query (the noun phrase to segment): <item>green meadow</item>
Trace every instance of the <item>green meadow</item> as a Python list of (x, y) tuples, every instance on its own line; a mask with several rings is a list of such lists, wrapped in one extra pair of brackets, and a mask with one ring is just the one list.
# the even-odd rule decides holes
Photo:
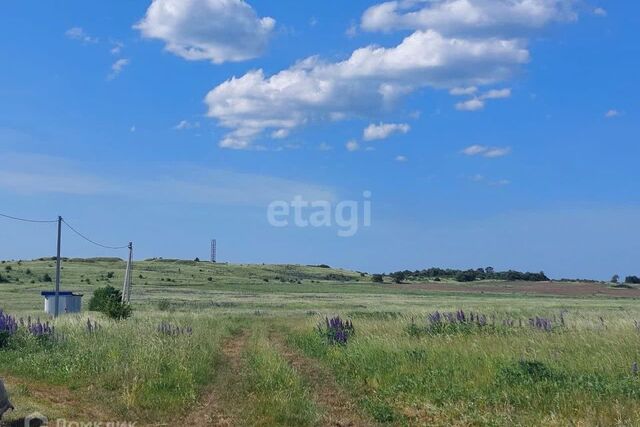
[[(55, 335), (48, 340), (20, 332), (0, 349), (0, 377), (4, 379), (16, 410), (5, 415), (6, 422), (16, 421), (37, 410), (51, 418), (84, 421), (129, 420), (141, 425), (232, 425), (287, 426), (362, 425), (559, 426), (640, 425), (640, 378), (635, 363), (640, 363), (639, 295), (557, 295), (537, 285), (535, 292), (477, 291), (484, 284), (446, 282), (435, 291), (416, 284), (373, 283), (368, 274), (314, 266), (272, 265), (233, 265), (160, 259), (136, 262), (134, 268), (131, 318), (117, 322), (85, 309), (93, 291), (108, 284), (121, 288), (125, 262), (110, 259), (64, 260), (62, 288), (83, 293), (83, 313), (45, 319), (40, 291), (53, 289), (55, 261), (6, 261), (0, 265), (0, 309), (17, 318), (48, 320), (55, 325)], [(346, 343), (331, 343), (317, 328), (334, 315), (352, 321), (354, 329)], [(483, 321), (435, 324), (428, 320), (430, 314), (460, 311), (482, 317)], [(536, 317), (549, 323), (547, 328), (535, 324)], [(162, 332), (161, 324), (168, 325), (174, 333)], [(565, 283), (569, 288), (587, 284)]]

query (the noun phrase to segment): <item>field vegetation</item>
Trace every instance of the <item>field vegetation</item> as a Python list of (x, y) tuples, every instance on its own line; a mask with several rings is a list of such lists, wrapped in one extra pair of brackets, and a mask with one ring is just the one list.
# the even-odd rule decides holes
[(607, 283), (517, 282), (488, 280), (460, 283), (451, 278), (437, 282), (405, 277), (399, 285), (391, 275), (377, 276), (319, 266), (264, 265), (231, 265), (162, 259), (135, 262), (131, 318), (114, 321), (99, 311), (88, 311), (89, 296), (106, 285), (121, 288), (125, 263), (116, 259), (66, 260), (63, 264), (63, 289), (84, 292), (85, 312), (53, 321), (43, 316), (40, 290), (51, 290), (55, 262), (46, 260), (1, 263), (0, 305), (5, 321), (0, 320), (0, 377), (4, 379), (17, 412), (7, 414), (7, 420), (17, 420), (36, 410), (54, 418), (88, 421), (128, 420), (143, 425), (274, 425), (297, 426), (332, 425), (463, 425), (493, 426), (640, 425), (640, 306), (640, 291), (631, 284), (623, 289)]

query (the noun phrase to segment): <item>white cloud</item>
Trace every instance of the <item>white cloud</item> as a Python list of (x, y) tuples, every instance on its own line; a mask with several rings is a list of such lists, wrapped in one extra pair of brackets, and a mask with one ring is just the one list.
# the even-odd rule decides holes
[(578, 17), (572, 9), (574, 0), (435, 0), (431, 1), (391, 1), (372, 6), (363, 13), (361, 27), (367, 31), (418, 30), (431, 29), (447, 35), (474, 34), (472, 35), (485, 34), (499, 36), (505, 34), (510, 34), (515, 30), (521, 32), (540, 28), (552, 22), (574, 21)]
[(481, 145), (476, 145), (469, 146), (462, 150), (462, 153), (468, 156), (475, 156), (480, 155), (484, 157), (491, 158), (495, 158), (504, 156), (508, 155), (511, 151), (511, 147), (492, 147)]
[(381, 139), (385, 139), (395, 133), (400, 133), (405, 134), (410, 131), (410, 126), (405, 123), (384, 123), (380, 122), (379, 124), (371, 124), (363, 130), (363, 139), (366, 141), (376, 140)]
[(476, 111), (480, 110), (484, 108), (485, 104), (483, 100), (479, 98), (473, 98), (468, 100), (456, 103), (455, 108), (461, 111)]
[(323, 151), (330, 151), (334, 148), (328, 144), (324, 142), (318, 146), (318, 150)]
[[(483, 109), (486, 105), (485, 100), (490, 99), (501, 99), (511, 97), (511, 90), (509, 87), (504, 89), (492, 89), (480, 95), (458, 103), (456, 105), (456, 109), (463, 111), (478, 111)], [(453, 93), (453, 90), (449, 92), (453, 95), (462, 95), (464, 91), (474, 93), (475, 91), (470, 91), (471, 88), (466, 88), (465, 90), (461, 89)]]
[(608, 118), (612, 118), (616, 117), (620, 115), (620, 113), (618, 110), (614, 109), (610, 109), (605, 113), (605, 117)]
[(84, 43), (98, 43), (99, 39), (91, 36), (86, 33), (83, 28), (79, 27), (72, 27), (65, 32), (65, 35), (69, 38), (74, 40), (78, 40)]
[(408, 158), (406, 156), (402, 155), (399, 155), (395, 157), (395, 160), (398, 162), (404, 162), (408, 161)]
[(469, 86), (471, 87), (457, 87), (453, 88), (449, 91), (450, 95), (455, 96), (472, 95), (476, 93), (478, 89), (478, 88), (474, 86)]
[(483, 152), (483, 156), (489, 158), (493, 158), (502, 157), (508, 155), (511, 151), (510, 147), (490, 147), (484, 154)]
[(348, 151), (353, 152), (359, 150), (360, 147), (358, 142), (355, 140), (351, 140), (347, 142), (345, 146)]
[(481, 95), (481, 99), (496, 99), (509, 98), (511, 95), (511, 90), (510, 88), (506, 88), (504, 89), (496, 89), (490, 90), (487, 92)]
[(273, 132), (272, 131), (271, 137), (275, 139), (281, 139), (286, 138), (289, 134), (289, 130), (287, 129), (279, 129)]
[(162, 39), (166, 44), (165, 49), (187, 60), (209, 60), (217, 64), (229, 61), (241, 61), (257, 57), (264, 51), (275, 26), (275, 19), (268, 17), (260, 18), (252, 7), (243, 0), (153, 0), (144, 18), (134, 26), (144, 37)]
[(196, 121), (197, 122), (191, 122), (187, 120), (181, 120), (178, 124), (173, 127), (174, 130), (186, 130), (195, 129), (200, 127), (200, 123)]
[(403, 96), (423, 87), (442, 88), (493, 83), (510, 77), (518, 66), (528, 61), (529, 53), (520, 41), (492, 39), (482, 40), (448, 39), (433, 31), (417, 31), (404, 39), (398, 46), (389, 48), (370, 46), (358, 49), (346, 60), (333, 63), (322, 62), (318, 57), (310, 57), (268, 78), (262, 70), (251, 71), (240, 77), (231, 78), (211, 90), (205, 98), (209, 116), (216, 119), (221, 126), (232, 129), (219, 144), (224, 147), (245, 148), (266, 129), (292, 129), (317, 120), (342, 120), (356, 116), (384, 112)]
[(112, 46), (110, 50), (110, 53), (114, 55), (119, 55), (124, 47), (124, 44), (121, 42), (117, 41), (113, 41), (111, 42)]
[(136, 127), (134, 124), (132, 127), (131, 125), (130, 132), (132, 133), (136, 132)]
[(221, 147), (248, 148), (266, 132), (296, 128), (322, 121), (348, 120), (357, 117), (378, 117), (391, 111), (404, 97), (423, 88), (450, 91), (453, 96), (467, 95), (473, 98), (458, 103), (456, 109), (467, 111), (480, 111), (489, 99), (510, 97), (510, 89), (493, 89), (478, 96), (481, 88), (511, 79), (530, 58), (528, 43), (534, 32), (551, 23), (572, 21), (577, 18), (573, 0), (403, 0), (379, 4), (367, 10), (362, 17), (362, 27), (368, 30), (413, 30), (399, 44), (392, 46), (369, 45), (353, 51), (348, 58), (335, 62), (327, 62), (314, 55), (272, 75), (266, 75), (260, 68), (230, 79), (213, 88), (205, 97), (209, 117), (215, 119), (220, 126), (229, 130), (220, 143)]
[(598, 7), (594, 9), (593, 12), (596, 16), (605, 17), (607, 16), (607, 11), (604, 9), (600, 7)]
[(130, 60), (128, 59), (122, 58), (117, 60), (112, 64), (110, 73), (107, 78), (111, 80), (116, 78), (130, 62)]
[(344, 33), (350, 38), (352, 38), (356, 36), (358, 32), (357, 26), (355, 23), (351, 23), (351, 24)]

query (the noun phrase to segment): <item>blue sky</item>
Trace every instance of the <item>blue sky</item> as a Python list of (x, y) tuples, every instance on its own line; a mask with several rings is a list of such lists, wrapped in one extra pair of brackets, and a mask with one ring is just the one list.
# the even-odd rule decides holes
[[(0, 213), (31, 218), (54, 218), (59, 214), (92, 238), (108, 244), (135, 243), (135, 257), (207, 258), (209, 238), (218, 238), (220, 260), (233, 262), (322, 263), (359, 270), (382, 271), (440, 266), (461, 268), (488, 266), (547, 272), (550, 276), (609, 278), (613, 274), (640, 274), (638, 100), (640, 6), (635, 2), (548, 0), (464, 0), (377, 2), (321, 2), (214, 0), (163, 0), (130, 2), (42, 1), (6, 1), (0, 21), (6, 35), (0, 41)], [(372, 223), (351, 237), (338, 237), (338, 227), (273, 227), (267, 222), (267, 204), (301, 195), (307, 200), (360, 201), (364, 191), (371, 191)], [(54, 254), (55, 227), (0, 220), (0, 258), (29, 258)], [(93, 247), (65, 231), (62, 252), (68, 256), (126, 255)]]

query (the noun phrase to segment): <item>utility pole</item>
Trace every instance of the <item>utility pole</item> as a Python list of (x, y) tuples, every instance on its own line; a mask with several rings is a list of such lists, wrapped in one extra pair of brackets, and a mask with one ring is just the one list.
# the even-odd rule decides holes
[(127, 303), (130, 301), (131, 291), (131, 283), (132, 261), (132, 256), (133, 246), (131, 241), (128, 245), (129, 253), (128, 260), (126, 268), (123, 288), (122, 297), (122, 301)]
[(57, 249), (56, 264), (56, 268), (55, 299), (54, 297), (55, 302), (54, 317), (58, 318), (59, 312), (59, 302), (60, 284), (61, 262), (61, 233), (62, 217), (58, 215), (57, 228)]

